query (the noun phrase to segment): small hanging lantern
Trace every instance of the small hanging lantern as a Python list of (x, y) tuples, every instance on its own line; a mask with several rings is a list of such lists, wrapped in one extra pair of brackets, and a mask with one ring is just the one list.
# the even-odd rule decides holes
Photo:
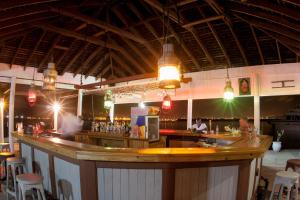
[(165, 43), (163, 46), (163, 53), (161, 57), (158, 61), (158, 72), (159, 88), (164, 89), (173, 89), (180, 88), (180, 79), (181, 75), (180, 74), (180, 61), (177, 57), (174, 52), (174, 48), (173, 44), (169, 43)]
[(37, 100), (37, 94), (34, 83), (32, 83), (28, 91), (28, 93), (27, 100), (30, 107), (34, 106)]
[(229, 101), (233, 100), (234, 96), (234, 91), (232, 87), (231, 81), (229, 77), (228, 68), (226, 68), (227, 72), (227, 75), (226, 84), (224, 88), (224, 95), (223, 97), (225, 101)]
[(112, 92), (111, 90), (107, 90), (105, 95), (104, 98), (104, 108), (106, 109), (110, 109), (113, 105), (113, 99)]
[(55, 83), (57, 78), (57, 74), (58, 74), (55, 68), (55, 62), (54, 64), (52, 60), (51, 62), (48, 63), (48, 68), (44, 71), (43, 76), (44, 74), (43, 85), (43, 89), (46, 90), (54, 91), (55, 89)]
[(162, 109), (165, 110), (170, 110), (172, 107), (172, 101), (169, 95), (166, 95), (163, 99), (162, 105)]

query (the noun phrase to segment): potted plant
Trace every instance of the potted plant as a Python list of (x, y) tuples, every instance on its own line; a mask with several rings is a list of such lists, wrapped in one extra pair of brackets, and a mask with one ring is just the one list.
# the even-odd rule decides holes
[(284, 130), (279, 131), (278, 129), (277, 131), (277, 137), (276, 141), (273, 141), (272, 148), (274, 152), (278, 152), (280, 151), (282, 146), (282, 142), (280, 141), (282, 137), (284, 134)]

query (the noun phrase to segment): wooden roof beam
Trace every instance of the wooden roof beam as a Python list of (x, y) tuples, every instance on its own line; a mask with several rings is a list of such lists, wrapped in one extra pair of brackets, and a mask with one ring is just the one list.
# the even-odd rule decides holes
[(249, 5), (253, 7), (259, 8), (273, 12), (283, 15), (292, 19), (300, 19), (300, 14), (299, 10), (293, 9), (288, 8), (283, 5), (280, 5), (272, 3), (272, 1), (264, 0), (250, 0), (252, 1), (248, 1), (245, 3), (243, 4)]
[(86, 49), (89, 45), (89, 43), (85, 43), (76, 54), (68, 63), (64, 68), (62, 72), (62, 74), (63, 74), (69, 70), (77, 59), (81, 56), (82, 52), (83, 54), (85, 50), (86, 52)]
[(246, 15), (261, 19), (269, 21), (286, 27), (294, 30), (300, 32), (300, 25), (292, 22), (292, 21), (289, 20), (280, 16), (274, 15), (275, 14), (270, 14), (267, 12), (262, 11), (258, 9), (254, 10), (249, 8), (249, 7), (242, 5), (238, 3), (229, 2), (225, 4), (228, 5), (228, 9), (236, 13), (246, 14)]
[(91, 36), (87, 36), (83, 34), (78, 33), (73, 31), (62, 28), (56, 27), (49, 24), (41, 23), (34, 23), (34, 27), (35, 26), (42, 28), (42, 29), (58, 33), (62, 35), (75, 38), (79, 40), (81, 40), (94, 44), (105, 47), (113, 49), (119, 51), (124, 50), (118, 46), (115, 45), (108, 42), (104, 42), (99, 40), (98, 38)]
[[(228, 54), (219, 37), (217, 33), (214, 29), (212, 25), (211, 26), (210, 22), (207, 22), (207, 25), (212, 33), (218, 44), (220, 48), (224, 55), (225, 59), (226, 62), (229, 67), (231, 67), (231, 62), (229, 58)], [(198, 10), (203, 18), (204, 16), (205, 18), (204, 14), (200, 8), (198, 8)]]
[[(234, 28), (231, 21), (229, 17), (227, 15), (227, 18), (221, 18), (228, 27), (231, 33), (238, 48), (243, 58), (245, 65), (249, 66), (249, 63), (246, 55), (245, 50), (242, 46), (237, 36), (234, 31)], [(224, 8), (220, 6), (218, 2), (215, 0), (206, 0), (207, 3), (214, 9), (216, 13), (220, 15), (221, 14), (225, 17)], [(224, 50), (226, 51), (225, 48)]]
[(300, 35), (292, 31), (290, 31), (286, 29), (281, 26), (276, 26), (272, 24), (264, 22), (251, 19), (247, 17), (243, 17), (239, 15), (235, 14), (235, 16), (242, 20), (247, 22), (255, 26), (263, 29), (273, 31), (271, 32), (276, 32), (280, 34), (291, 38), (295, 40), (300, 41)]
[[(47, 32), (45, 31), (43, 31), (38, 41), (35, 45), (33, 49), (27, 59), (24, 66), (28, 66), (29, 62), (34, 54), (35, 50), (36, 51), (45, 35), (46, 35)], [(35, 63), (36, 65), (38, 64), (36, 63)]]
[(124, 67), (124, 68), (128, 73), (132, 75), (133, 74), (135, 74), (132, 70), (130, 66), (124, 62), (124, 60), (119, 57), (115, 52), (111, 51), (111, 55), (114, 60), (121, 66)]
[(42, 61), (40, 63), (38, 67), (38, 70), (36, 70), (40, 72), (44, 63), (48, 60), (49, 60), (49, 56), (52, 55), (53, 50), (55, 46), (58, 42), (59, 41), (61, 36), (59, 35), (57, 36), (56, 37), (51, 43), (52, 43), (52, 44), (49, 49), (47, 53), (44, 57)]
[(259, 41), (257, 37), (254, 29), (252, 25), (250, 25), (250, 28), (256, 44), (256, 46), (258, 50), (260, 56), (261, 62), (262, 65), (264, 65), (265, 61), (264, 63), (264, 58), (262, 52), (259, 42)]
[[(10, 63), (10, 67), (11, 69), (13, 64), (14, 64), (16, 57), (18, 53), (18, 51), (23, 44), (26, 38), (26, 35), (24, 35), (18, 45), (18, 47), (17, 47), (13, 57)], [(25, 65), (24, 68), (25, 70)]]
[(187, 28), (189, 28), (193, 26), (209, 22), (217, 20), (221, 20), (225, 18), (225, 16), (223, 15), (218, 15), (220, 16), (215, 16), (202, 19), (191, 22), (186, 23), (182, 25), (182, 27)]
[(282, 63), (281, 55), (280, 50), (279, 43), (278, 45), (278, 40), (276, 40), (276, 46), (278, 57), (280, 64)]
[(126, 37), (127, 38), (143, 44), (143, 43), (147, 42), (144, 39), (132, 34), (132, 33), (125, 31), (124, 30), (117, 27), (111, 25), (105, 22), (103, 22), (94, 18), (84, 15), (79, 12), (75, 10), (61, 9), (55, 8), (51, 8), (52, 11), (56, 12), (69, 17), (81, 20), (89, 24), (91, 24), (98, 27), (114, 33), (122, 37)]
[(103, 54), (103, 57), (100, 58), (95, 65), (86, 72), (86, 76), (89, 76), (94, 74), (98, 68), (102, 66), (109, 57), (109, 55), (107, 52), (104, 56)]

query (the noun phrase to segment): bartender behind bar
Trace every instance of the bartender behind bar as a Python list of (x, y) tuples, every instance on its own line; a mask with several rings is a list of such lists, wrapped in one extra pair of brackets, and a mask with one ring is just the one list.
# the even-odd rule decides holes
[(197, 133), (207, 133), (207, 127), (205, 123), (204, 124), (200, 118), (197, 118), (196, 121), (195, 125), (194, 123), (192, 127), (195, 131), (196, 130)]

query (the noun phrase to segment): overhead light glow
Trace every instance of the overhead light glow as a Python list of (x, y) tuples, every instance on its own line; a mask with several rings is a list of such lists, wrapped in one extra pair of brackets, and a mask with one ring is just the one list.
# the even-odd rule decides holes
[(234, 99), (234, 93), (233, 89), (231, 85), (231, 81), (228, 79), (227, 78), (226, 84), (224, 90), (224, 95), (223, 97), (225, 101), (230, 101)]
[(3, 109), (5, 105), (5, 102), (3, 97), (1, 98), (0, 99), (0, 108), (2, 108)]
[(113, 105), (114, 104), (113, 99), (112, 92), (111, 90), (107, 90), (105, 95), (104, 98), (104, 108), (106, 109), (110, 109)]
[(163, 46), (163, 53), (161, 57), (158, 61), (158, 73), (159, 87), (163, 89), (175, 89), (180, 87), (180, 76), (181, 78), (180, 71), (180, 61), (177, 57), (174, 52), (174, 48), (173, 44), (169, 43), (165, 43)]
[(165, 110), (170, 110), (172, 107), (172, 101), (169, 95), (166, 95), (163, 100), (162, 105), (162, 109)]
[(145, 109), (145, 103), (143, 101), (139, 103), (139, 107), (143, 109), (144, 107)]
[(61, 108), (61, 106), (58, 102), (54, 102), (54, 104), (52, 106), (53, 111), (55, 112), (59, 112)]

